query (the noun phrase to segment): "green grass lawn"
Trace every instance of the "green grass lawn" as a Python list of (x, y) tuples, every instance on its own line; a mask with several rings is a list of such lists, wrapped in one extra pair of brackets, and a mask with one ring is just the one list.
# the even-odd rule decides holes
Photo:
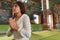
[(0, 30), (6, 30), (4, 31), (8, 30), (9, 26), (10, 25), (0, 25)]
[(42, 28), (42, 25), (40, 24), (31, 24), (32, 28)]
[[(36, 32), (32, 32), (32, 36), (31, 36), (30, 40), (60, 40), (60, 30), (54, 30), (52, 31), (44, 31)], [(13, 36), (9, 37), (5, 36), (1, 36), (0, 39), (1, 40), (10, 40), (14, 37)]]
[[(60, 40), (60, 30), (55, 30), (51, 31), (44, 31), (32, 32), (32, 36), (31, 36), (30, 40)], [(8, 38), (5, 34), (5, 36), (0, 36), (0, 40), (12, 40), (13, 36), (9, 37)], [(9, 25), (0, 25), (0, 30), (5, 30), (6, 32), (9, 27)], [(32, 28), (42, 28), (42, 25), (38, 24), (32, 24)]]
[[(0, 25), (0, 30), (4, 30), (7, 31), (9, 27), (9, 25)], [(38, 28), (42, 28), (42, 25), (40, 24), (31, 24), (32, 28), (33, 29)]]

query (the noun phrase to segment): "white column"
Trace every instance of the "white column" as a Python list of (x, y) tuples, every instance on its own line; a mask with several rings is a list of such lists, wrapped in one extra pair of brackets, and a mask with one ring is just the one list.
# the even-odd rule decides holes
[(18, 0), (16, 1), (21, 1), (26, 3), (28, 0)]
[(42, 10), (43, 12), (43, 0), (41, 0)]
[(16, 1), (20, 1), (22, 0), (18, 0)]
[[(46, 0), (46, 8), (49, 9), (49, 0)], [(42, 10), (43, 12), (43, 0), (41, 0)]]
[(46, 7), (48, 11), (49, 8), (49, 0), (46, 0)]

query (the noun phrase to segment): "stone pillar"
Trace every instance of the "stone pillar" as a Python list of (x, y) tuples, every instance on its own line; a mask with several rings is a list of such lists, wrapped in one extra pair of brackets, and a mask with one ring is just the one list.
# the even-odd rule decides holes
[(42, 1), (42, 5), (43, 15), (43, 30), (47, 30), (48, 29), (47, 22), (47, 11), (46, 4), (46, 0), (40, 0)]

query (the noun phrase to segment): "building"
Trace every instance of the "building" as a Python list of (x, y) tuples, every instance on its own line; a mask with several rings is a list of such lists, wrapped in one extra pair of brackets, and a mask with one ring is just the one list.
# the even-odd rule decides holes
[[(49, 22), (48, 21), (49, 19), (46, 18), (49, 16), (50, 19), (53, 19), (49, 21), (51, 22), (52, 28), (53, 29), (55, 24), (60, 22), (60, 14), (59, 14), (60, 13), (59, 10), (60, 10), (60, 4), (57, 5), (57, 7), (55, 11), (59, 13), (56, 15), (56, 14), (54, 14), (54, 12), (50, 10), (50, 7), (53, 7), (51, 5), (49, 5), (49, 2), (51, 2), (52, 0), (32, 0), (33, 2), (35, 2), (39, 4), (42, 6), (42, 11), (43, 11), (42, 15), (44, 16), (42, 17), (41, 14), (38, 12), (38, 14), (40, 14), (39, 16), (39, 19), (40, 21), (39, 21), (41, 23), (43, 19), (43, 30), (47, 30), (50, 27), (49, 25), (50, 25), (50, 24), (48, 24)], [(37, 12), (35, 10), (38, 10), (39, 11), (40, 10), (32, 5), (31, 5), (31, 0), (28, 1), (28, 3), (27, 0), (16, 0), (16, 1), (20, 1), (25, 3), (25, 9), (27, 7), (27, 3), (29, 4), (31, 9), (30, 10), (34, 11), (34, 12)], [(10, 3), (12, 4), (12, 0), (10, 0)], [(54, 21), (55, 19), (56, 18), (57, 21)], [(0, 2), (0, 6), (1, 6), (1, 2)], [(8, 0), (6, 0), (6, 3)], [(50, 17), (50, 15), (52, 16)], [(29, 10), (26, 10), (29, 11)], [(12, 5), (11, 5), (12, 6)], [(55, 15), (55, 16), (54, 16)], [(55, 17), (56, 16), (56, 17)], [(42, 19), (41, 19), (42, 18)], [(49, 27), (48, 26), (49, 26)]]

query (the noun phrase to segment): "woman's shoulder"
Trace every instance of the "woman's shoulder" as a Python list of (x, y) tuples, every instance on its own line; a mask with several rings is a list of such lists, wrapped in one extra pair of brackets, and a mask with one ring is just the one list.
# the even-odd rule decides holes
[(28, 15), (27, 14), (23, 14), (23, 19), (26, 20), (30, 19)]
[(29, 17), (27, 14), (23, 14), (24, 18)]

